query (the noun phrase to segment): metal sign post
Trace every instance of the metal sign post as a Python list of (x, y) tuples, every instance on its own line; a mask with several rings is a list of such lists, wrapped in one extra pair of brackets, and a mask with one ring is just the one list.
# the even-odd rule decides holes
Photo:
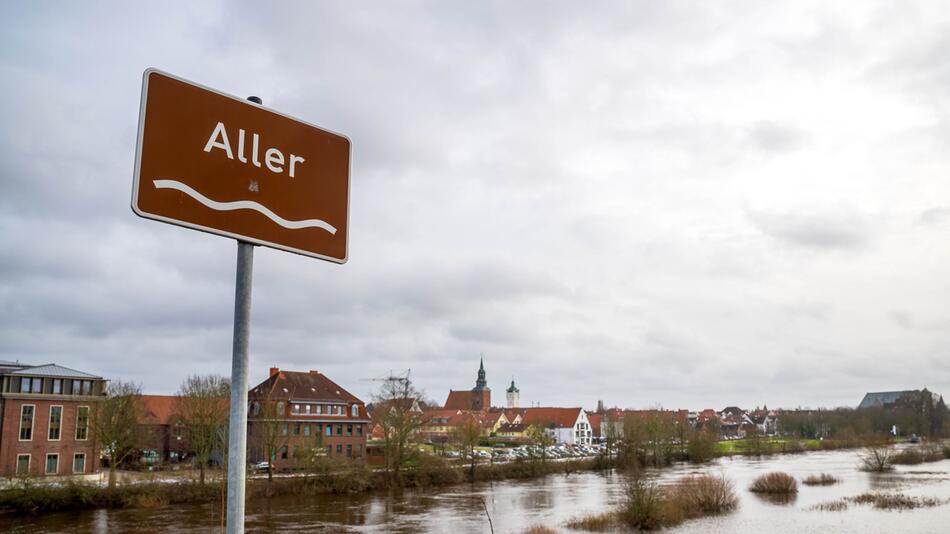
[(233, 534), (244, 532), (245, 489), (247, 465), (248, 354), (254, 245), (266, 246), (336, 263), (347, 262), (348, 246), (350, 141), (346, 137), (263, 107), (260, 97), (243, 100), (154, 69), (144, 72), (132, 196), (132, 210), (141, 217), (237, 239), (237, 254), (229, 427), (227, 497), (227, 532)]
[(228, 456), (227, 501), (227, 533), (235, 534), (244, 532), (245, 506), (246, 451), (248, 365), (248, 354), (253, 262), (253, 245), (238, 240), (237, 255), (234, 319), (232, 359)]
[[(238, 240), (236, 265), (234, 318), (233, 333), (228, 453), (227, 504), (227, 513), (226, 526), (228, 534), (244, 533), (246, 480), (247, 414), (250, 319), (254, 249), (252, 244)], [(261, 106), (262, 100), (258, 97), (251, 96), (247, 99)]]

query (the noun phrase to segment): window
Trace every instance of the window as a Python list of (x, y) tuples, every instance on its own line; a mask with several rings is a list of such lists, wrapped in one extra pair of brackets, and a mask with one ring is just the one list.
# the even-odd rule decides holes
[(259, 415), (260, 411), (260, 403), (257, 401), (252, 401), (250, 407), (250, 414), (251, 416), (255, 416)]
[(30, 454), (17, 454), (16, 473), (18, 475), (25, 475), (29, 474), (30, 462), (31, 457)]
[(288, 425), (289, 424), (286, 423), (282, 424), (280, 430), (280, 434), (285, 437), (288, 433)]
[(305, 406), (305, 414), (309, 415), (311, 412), (311, 406), (312, 405), (308, 404), (306, 405)]
[(332, 425), (328, 424), (327, 424), (325, 428), (325, 433), (327, 437), (332, 436)]
[(296, 423), (294, 429), (294, 435), (298, 435), (298, 437), (301, 433), (301, 423)]
[(353, 448), (351, 444), (347, 444), (346, 447), (346, 456), (352, 458), (353, 454)]
[(337, 426), (336, 424), (336, 435), (338, 436), (342, 436), (343, 429), (343, 425), (342, 424), (338, 424)]
[(24, 441), (28, 441), (32, 440), (32, 435), (33, 419), (35, 407), (34, 405), (22, 405), (21, 410), (20, 429), (19, 440)]
[(276, 409), (275, 411), (278, 416), (283, 416), (285, 413), (284, 403), (282, 402), (277, 402), (276, 405)]
[(364, 425), (360, 424), (356, 426), (357, 431), (357, 435), (362, 436), (363, 434), (363, 426)]
[(73, 473), (85, 473), (85, 453), (75, 453), (73, 459)]
[(359, 416), (359, 406), (354, 404), (351, 408), (351, 414), (354, 418)]
[(303, 435), (306, 436), (310, 436), (311, 434), (311, 425), (308, 423), (304, 425), (303, 430)]
[(332, 455), (332, 451), (333, 449), (332, 445), (328, 445), (327, 448), (327, 456), (331, 456)]
[(87, 380), (82, 382), (82, 394), (85, 395), (92, 395), (92, 384), (93, 384), (91, 380)]
[(285, 444), (280, 450), (280, 458), (285, 460), (288, 459), (288, 448)]
[(337, 415), (342, 415), (344, 414), (344, 410), (343, 406), (336, 406), (336, 409)]
[(46, 454), (46, 468), (45, 472), (47, 475), (52, 474), (58, 474), (58, 464), (59, 454), (54, 453), (52, 454)]
[(314, 413), (318, 415), (322, 413), (322, 405), (315, 405), (315, 411)]
[(298, 404), (293, 404), (292, 407), (292, 413), (295, 414), (299, 414), (300, 412), (300, 405)]
[(76, 439), (80, 441), (86, 440), (89, 436), (89, 406), (81, 406), (76, 409)]
[(356, 455), (357, 457), (361, 457), (362, 455), (362, 446), (361, 444), (357, 444), (356, 447)]
[(352, 436), (353, 432), (353, 426), (352, 424), (348, 424), (346, 430), (346, 435), (348, 436)]
[(31, 393), (42, 393), (42, 388), (43, 380), (40, 378), (32, 378), (32, 384)]
[(336, 453), (337, 455), (341, 455), (342, 453), (342, 444), (337, 444), (336, 447)]
[(63, 380), (61, 379), (53, 379), (52, 382), (52, 393), (55, 394), (62, 394), (62, 390)]
[(54, 441), (60, 440), (60, 436), (63, 406), (51, 406), (50, 408), (48, 434), (48, 439)]
[(20, 388), (19, 392), (24, 393), (29, 393), (31, 390), (31, 378), (27, 377), (20, 378)]

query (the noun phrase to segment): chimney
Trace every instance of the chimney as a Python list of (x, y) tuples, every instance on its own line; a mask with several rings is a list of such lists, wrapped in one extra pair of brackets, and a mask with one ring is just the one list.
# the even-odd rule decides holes
[(269, 377), (273, 377), (275, 375), (279, 374), (280, 370), (278, 367), (271, 367), (269, 373)]

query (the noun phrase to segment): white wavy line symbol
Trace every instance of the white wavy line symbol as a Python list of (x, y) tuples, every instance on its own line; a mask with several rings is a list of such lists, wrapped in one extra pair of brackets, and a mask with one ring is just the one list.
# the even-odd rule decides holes
[(335, 227), (320, 219), (312, 219), (293, 221), (282, 218), (266, 207), (257, 202), (246, 200), (227, 202), (220, 202), (209, 199), (186, 184), (174, 180), (161, 179), (152, 181), (156, 189), (175, 189), (188, 195), (207, 207), (219, 211), (229, 211), (243, 209), (249, 209), (261, 213), (277, 224), (288, 229), (297, 229), (313, 227), (323, 229), (334, 235), (337, 231)]

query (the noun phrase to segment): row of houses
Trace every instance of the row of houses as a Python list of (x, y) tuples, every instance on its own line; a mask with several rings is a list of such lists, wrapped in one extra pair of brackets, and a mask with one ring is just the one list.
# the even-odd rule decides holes
[[(493, 406), (483, 361), (478, 370), (474, 389), (450, 390), (443, 405), (430, 406), (411, 398), (409, 408), (421, 421), (416, 438), (437, 445), (450, 443), (461, 426), (474, 421), (485, 439), (511, 443), (530, 441), (529, 428), (540, 428), (557, 444), (586, 445), (621, 434), (626, 420), (662, 420), (691, 429), (714, 429), (721, 437), (743, 437), (751, 433), (770, 435), (778, 432), (782, 412), (764, 407), (748, 411), (732, 405), (721, 410), (635, 410), (607, 409), (599, 402), (596, 411), (577, 407), (519, 407), (520, 392), (513, 379), (506, 391), (506, 407)], [(33, 365), (0, 360), (0, 476), (31, 475), (35, 476), (80, 475), (98, 472), (102, 459), (90, 423), (94, 406), (108, 394), (106, 378), (54, 364)], [(380, 415), (392, 406), (370, 406), (319, 371), (290, 371), (272, 367), (266, 379), (249, 390), (248, 431), (248, 461), (269, 462), (278, 468), (292, 467), (316, 455), (332, 458), (365, 459), (380, 454), (374, 446), (382, 432)], [(190, 457), (187, 429), (176, 411), (176, 396), (143, 395), (140, 422), (142, 440), (139, 460), (144, 463), (182, 462)], [(886, 407), (912, 397), (917, 391), (870, 393), (860, 406)]]

